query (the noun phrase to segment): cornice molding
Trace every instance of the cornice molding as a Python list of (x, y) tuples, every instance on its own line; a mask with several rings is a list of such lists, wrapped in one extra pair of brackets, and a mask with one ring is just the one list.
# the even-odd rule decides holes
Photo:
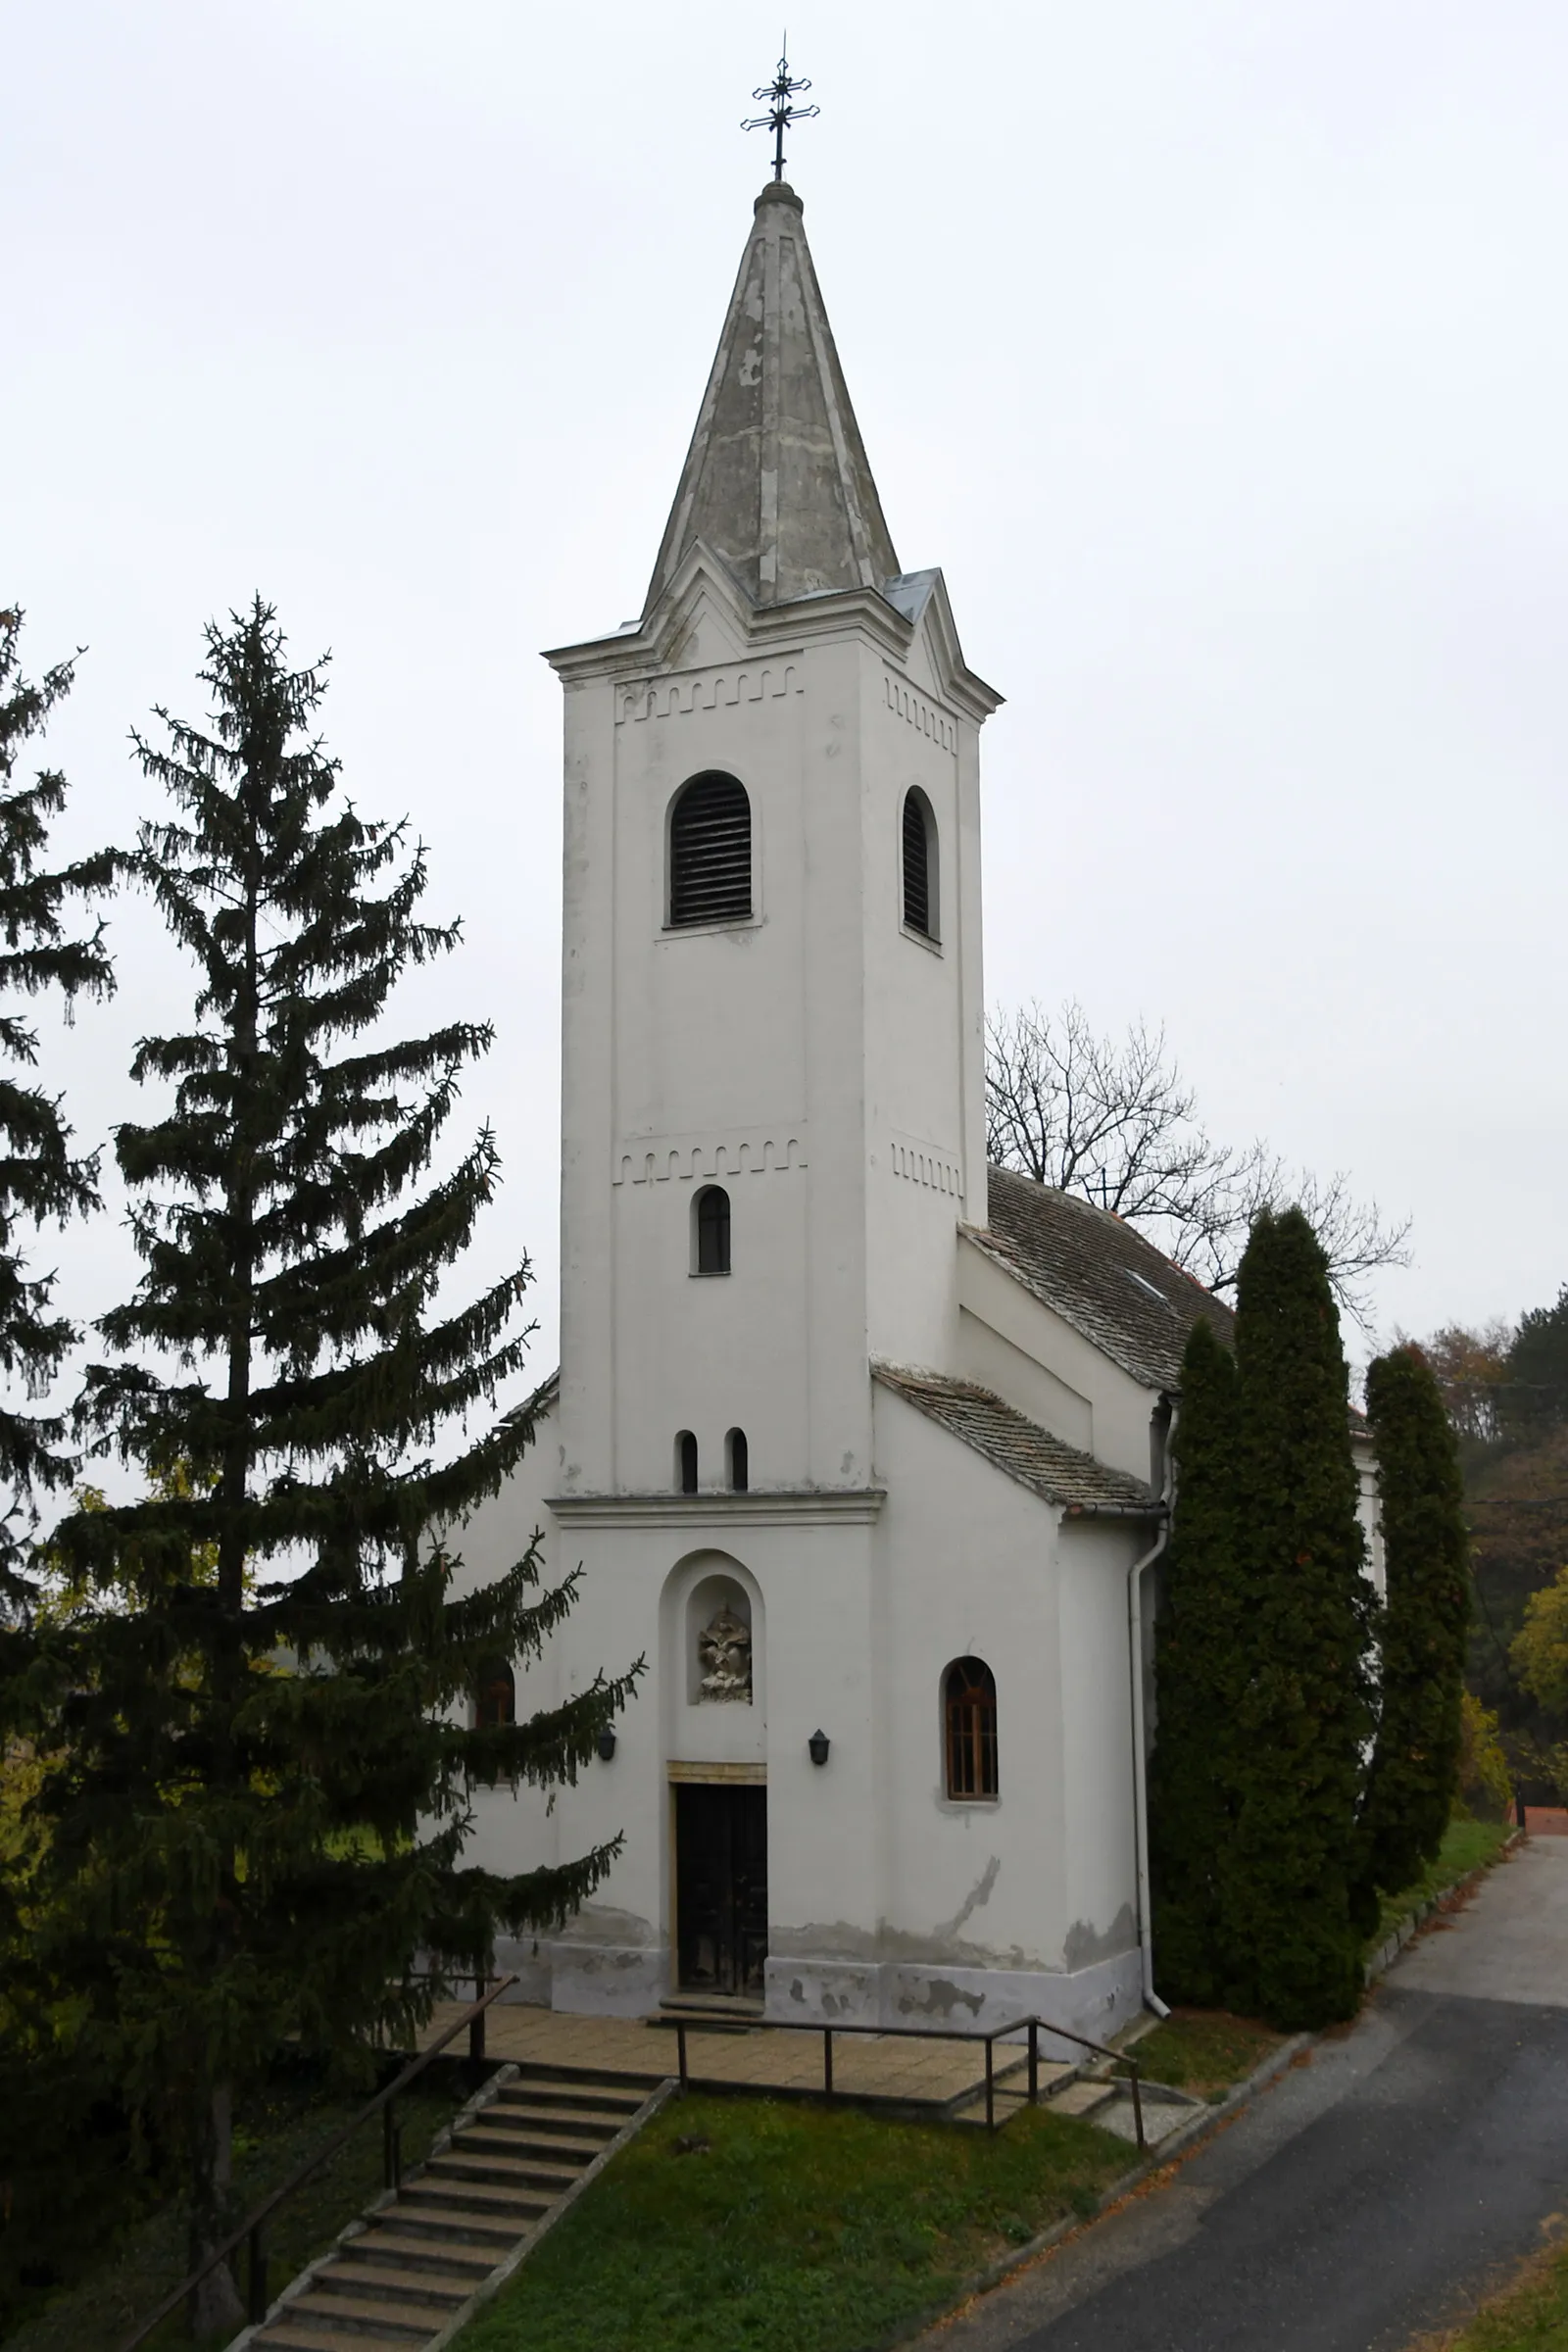
[(594, 1494), (546, 1497), (546, 1506), (563, 1525), (705, 1530), (732, 1527), (801, 1527), (824, 1524), (871, 1524), (878, 1518), (887, 1494), (883, 1489), (776, 1493), (760, 1492), (685, 1494)]

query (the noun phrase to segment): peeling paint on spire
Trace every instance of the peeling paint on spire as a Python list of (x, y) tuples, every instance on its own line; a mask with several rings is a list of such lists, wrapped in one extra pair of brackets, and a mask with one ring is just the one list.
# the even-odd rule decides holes
[(756, 605), (771, 606), (822, 591), (883, 585), (900, 570), (833, 341), (804, 230), (802, 202), (787, 182), (776, 180), (763, 187), (645, 606), (650, 612), (692, 544), (700, 538), (723, 562)]

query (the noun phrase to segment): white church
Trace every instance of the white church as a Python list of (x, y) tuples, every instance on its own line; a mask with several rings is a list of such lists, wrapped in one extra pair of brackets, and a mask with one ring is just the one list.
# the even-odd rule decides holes
[(762, 189), (641, 619), (549, 656), (565, 693), (561, 1370), (537, 1395), (537, 1440), (511, 1485), (462, 1531), (465, 1583), (509, 1569), (540, 1528), (550, 1574), (583, 1568), (580, 1601), (536, 1667), (514, 1678), (522, 1713), (646, 1655), (647, 1671), (606, 1755), (553, 1800), (504, 1787), (477, 1792), (472, 1858), (509, 1871), (568, 1858), (621, 1832), (625, 1847), (595, 1901), (539, 1942), (501, 1948), (530, 2001), (633, 2016), (686, 1996), (801, 2020), (990, 2026), (1030, 2011), (1099, 2036), (1127, 2021), (1152, 1989), (1143, 1819), (1152, 1605), (1178, 1367), (1193, 1319), (1229, 1313), (1115, 1216), (985, 1161), (979, 732), (1002, 698), (966, 664), (941, 570), (904, 571), (894, 551), (818, 291), (797, 194), (781, 179)]

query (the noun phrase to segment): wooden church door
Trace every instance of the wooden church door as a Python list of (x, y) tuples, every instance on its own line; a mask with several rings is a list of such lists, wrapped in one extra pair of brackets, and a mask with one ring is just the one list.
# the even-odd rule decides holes
[(676, 1786), (676, 1887), (678, 1969), (680, 1988), (722, 1994), (761, 1994), (767, 1943), (766, 1847), (766, 1789), (757, 1786), (684, 1783)]

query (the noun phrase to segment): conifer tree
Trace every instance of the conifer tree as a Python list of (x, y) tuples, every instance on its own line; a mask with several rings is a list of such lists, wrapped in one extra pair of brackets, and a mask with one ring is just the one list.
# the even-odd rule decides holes
[[(197, 969), (189, 1023), (139, 1045), (132, 1075), (164, 1093), (154, 1117), (116, 1134), (143, 1273), (134, 1296), (98, 1325), (115, 1355), (89, 1374), (85, 1423), (150, 1479), (148, 1499), (74, 1514), (57, 1533), (62, 1556), (103, 1595), (69, 1628), (58, 1657), (67, 1756), (43, 1793), (54, 1826), (52, 1933), (58, 1956), (107, 1954), (117, 1996), (88, 2026), (129, 2096), (163, 2103), (189, 2169), (193, 2263), (225, 2231), (233, 2095), (286, 2040), (338, 2053), (375, 2030), (405, 2034), (433, 1997), (414, 1970), (421, 1947), (487, 1964), (497, 1926), (523, 1934), (583, 1901), (615, 1848), (508, 1880), (463, 1863), (473, 1780), (571, 1781), (630, 1686), (609, 1677), (530, 1721), (472, 1729), (468, 1701), (487, 1658), (534, 1656), (571, 1603), (576, 1577), (541, 1592), (536, 1545), (500, 1580), (459, 1596), (447, 1531), (503, 1483), (533, 1434), (527, 1409), (498, 1415), (497, 1396), (523, 1368), (526, 1263), (450, 1311), (435, 1298), (497, 1188), (498, 1152), (485, 1129), (446, 1167), (435, 1164), (463, 1073), (491, 1044), (490, 1025), (461, 1021), (389, 1042), (381, 1018), (399, 976), (453, 950), (460, 930), (419, 919), (426, 865), (400, 826), (370, 822), (346, 802), (312, 724), (322, 694), (321, 665), (291, 672), (272, 610), (260, 602), (206, 634), (212, 732), (160, 715), (168, 746), (136, 745), (171, 812), (143, 825), (130, 864)], [(197, 2308), (198, 2330), (233, 2321), (233, 2287), (220, 2268)]]
[(39, 1035), (23, 1015), (22, 1001), (57, 991), (69, 1012), (78, 995), (104, 997), (114, 986), (101, 927), (79, 936), (67, 920), (72, 902), (112, 885), (115, 860), (107, 854), (52, 870), (44, 864), (51, 822), (64, 808), (68, 785), (59, 770), (43, 769), (24, 783), (15, 775), (20, 753), (73, 685), (74, 663), (67, 661), (30, 683), (18, 670), (22, 612), (0, 610), (0, 1625), (15, 1633), (27, 1616), (36, 1585), (28, 1569), (38, 1501), (69, 1483), (74, 1464), (61, 1415), (38, 1407), (79, 1334), (52, 1306), (55, 1277), (31, 1271), (28, 1246), (40, 1227), (61, 1224), (98, 1208), (97, 1155), (74, 1156), (58, 1096), (38, 1082)]
[(1239, 1808), (1222, 1936), (1233, 1977), (1229, 2003), (1288, 2029), (1314, 2027), (1353, 2014), (1361, 1990), (1361, 1940), (1353, 1904), (1364, 1752), (1372, 1731), (1369, 1662), (1375, 1616), (1357, 1509), (1357, 1482), (1349, 1446), (1347, 1370), (1323, 1251), (1305, 1216), (1294, 1209), (1257, 1219), (1239, 1275), (1236, 1343), (1240, 1388), (1235, 1506), (1252, 1628), (1252, 1670), (1239, 1722)]
[(1372, 1362), (1367, 1375), (1366, 1403), (1377, 1450), (1387, 1591), (1380, 1635), (1380, 1710), (1376, 1742), (1362, 1820), (1364, 1912), (1376, 1890), (1395, 1891), (1409, 1886), (1439, 1851), (1453, 1805), (1462, 1735), (1463, 1681), (1471, 1609), (1468, 1547), (1457, 1445), (1437, 1380), (1419, 1349), (1403, 1346)]
[(1209, 2006), (1223, 1998), (1228, 1973), (1221, 1945), (1224, 1877), (1229, 1867), (1237, 1807), (1236, 1729), (1249, 1683), (1250, 1614), (1238, 1553), (1235, 1501), (1238, 1385), (1235, 1359), (1205, 1317), (1192, 1327), (1184, 1358), (1179, 1415), (1173, 1438), (1176, 1480), (1162, 1610), (1157, 1625), (1155, 1742), (1150, 1768), (1150, 1838), (1154, 1937), (1161, 1987), (1170, 1998)]

